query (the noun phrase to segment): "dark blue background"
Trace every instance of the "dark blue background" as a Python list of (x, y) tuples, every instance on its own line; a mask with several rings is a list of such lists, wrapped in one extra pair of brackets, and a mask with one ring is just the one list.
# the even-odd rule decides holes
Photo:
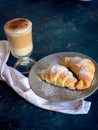
[[(33, 34), (34, 48), (33, 52), (31, 56), (37, 61), (46, 55), (51, 54), (56, 52), (71, 51), (82, 53), (87, 55), (93, 58), (98, 63), (98, 1), (94, 0), (91, 2), (80, 2), (77, 0), (63, 0), (62, 2), (58, 2), (55, 0), (8, 0), (10, 1), (4, 0), (0, 0), (0, 39), (5, 41), (6, 37), (3, 28), (4, 23), (12, 18), (21, 17), (27, 18), (31, 20), (33, 24)], [(87, 130), (89, 129), (96, 130), (98, 129), (98, 90), (92, 95), (85, 100), (92, 101), (92, 104), (89, 113), (85, 115), (71, 115), (45, 110), (37, 107), (29, 103), (23, 99), (18, 95), (4, 82), (0, 80), (0, 130), (28, 130), (67, 130), (74, 130), (72, 129), (78, 130), (82, 129)], [(9, 58), (7, 65), (13, 66), (15, 60), (11, 54)]]

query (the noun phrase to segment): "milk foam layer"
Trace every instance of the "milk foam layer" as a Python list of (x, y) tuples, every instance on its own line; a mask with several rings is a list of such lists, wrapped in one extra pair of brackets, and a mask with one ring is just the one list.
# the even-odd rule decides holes
[(17, 35), (21, 33), (24, 33), (28, 31), (32, 28), (32, 24), (30, 20), (23, 18), (15, 18), (17, 19), (13, 19), (9, 21), (4, 25), (4, 29), (7, 34), (10, 35)]

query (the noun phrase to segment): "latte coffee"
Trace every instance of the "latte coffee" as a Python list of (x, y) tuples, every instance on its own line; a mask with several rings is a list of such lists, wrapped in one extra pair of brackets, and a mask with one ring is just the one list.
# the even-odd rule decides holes
[(16, 57), (19, 57), (29, 55), (32, 51), (33, 47), (32, 34), (32, 24), (30, 20), (23, 18), (15, 18), (17, 19), (13, 19), (9, 21), (6, 24), (5, 22), (4, 29), (4, 30), (6, 34), (7, 38), (10, 43), (11, 49), (12, 54)]

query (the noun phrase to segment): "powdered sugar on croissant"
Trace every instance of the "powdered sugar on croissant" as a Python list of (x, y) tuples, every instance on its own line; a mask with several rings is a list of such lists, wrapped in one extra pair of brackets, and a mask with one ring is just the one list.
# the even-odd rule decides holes
[(43, 70), (39, 73), (39, 75), (41, 78), (42, 79), (49, 83), (60, 86), (61, 87), (67, 87), (72, 90), (73, 90), (77, 89), (75, 88), (77, 81), (77, 80), (69, 70), (65, 67), (61, 65), (57, 64), (55, 65), (54, 65)]
[(93, 62), (91, 60), (87, 59), (83, 59), (79, 57), (66, 57), (61, 60), (61, 65), (63, 65), (69, 68), (77, 77), (79, 81), (78, 82), (76, 85), (76, 87), (78, 90), (82, 90), (90, 87), (91, 84), (94, 77), (95, 70), (95, 66)]

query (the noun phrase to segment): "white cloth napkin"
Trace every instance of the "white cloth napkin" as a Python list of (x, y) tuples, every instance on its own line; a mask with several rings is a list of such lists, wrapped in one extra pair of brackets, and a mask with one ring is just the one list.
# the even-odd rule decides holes
[(39, 107), (49, 110), (65, 113), (70, 114), (87, 114), (90, 108), (91, 104), (91, 102), (86, 101), (82, 100), (75, 102), (65, 102), (61, 103), (53, 102), (49, 102), (49, 101), (38, 96), (33, 92), (29, 85), (28, 78), (23, 75), (19, 72), (13, 68), (8, 66), (6, 63), (9, 57), (10, 51), (10, 49), (9, 42), (5, 40), (1, 40), (3, 41), (0, 41), (0, 79), (4, 81), (18, 94), (26, 100), (32, 104), (33, 104)]

